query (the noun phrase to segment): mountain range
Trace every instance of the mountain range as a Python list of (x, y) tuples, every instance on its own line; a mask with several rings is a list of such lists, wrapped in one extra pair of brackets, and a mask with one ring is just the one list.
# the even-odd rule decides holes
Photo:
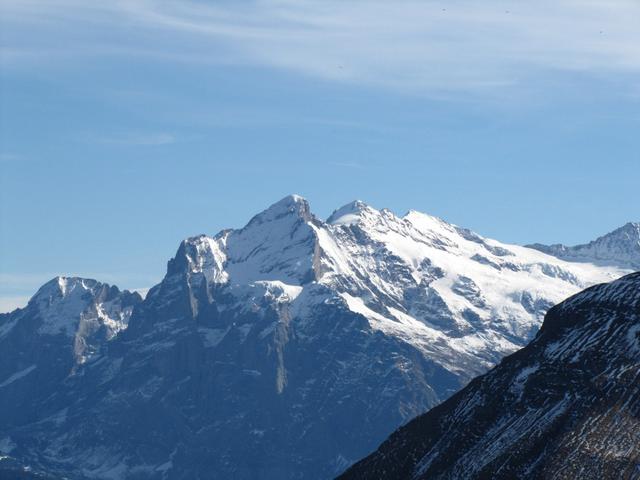
[[(595, 258), (566, 259), (557, 252), (500, 243), (415, 210), (401, 217), (356, 201), (336, 210), (326, 221), (315, 217), (303, 197), (288, 196), (251, 219), (245, 227), (185, 239), (168, 263), (165, 278), (144, 297), (93, 280), (59, 277), (45, 284), (25, 307), (0, 317), (0, 464), (28, 466), (31, 470), (75, 479), (204, 478), (270, 479), (331, 478), (368, 453), (398, 427), (447, 398), (535, 337), (548, 308), (583, 289), (627, 274), (638, 257), (622, 262), (612, 253), (605, 262), (602, 247)], [(633, 238), (616, 234), (607, 244), (612, 251), (632, 252)]]
[(548, 245), (536, 244), (529, 245), (530, 247), (560, 258), (571, 261), (596, 263), (604, 265), (614, 264), (627, 267), (633, 270), (640, 270), (640, 223), (630, 222), (606, 235), (586, 244), (569, 247), (561, 244)]
[(399, 429), (371, 455), (348, 470), (340, 479), (514, 479), (638, 479), (640, 473), (640, 273), (635, 273), (613, 282), (592, 287), (551, 309), (535, 339), (525, 348), (506, 358), (490, 372), (473, 380), (468, 386), (445, 402)]

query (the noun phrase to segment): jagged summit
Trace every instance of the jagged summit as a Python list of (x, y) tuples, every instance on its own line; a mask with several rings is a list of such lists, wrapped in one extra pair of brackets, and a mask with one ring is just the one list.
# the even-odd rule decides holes
[(374, 213), (379, 213), (379, 212), (360, 200), (355, 200), (337, 209), (327, 218), (326, 223), (333, 225), (347, 225), (355, 223), (361, 220), (362, 215), (366, 212)]
[(70, 294), (77, 288), (85, 291), (89, 291), (99, 283), (96, 280), (77, 277), (56, 276), (41, 286), (31, 299), (32, 301), (36, 301), (53, 296), (60, 296), (64, 297), (68, 294)]
[(621, 227), (586, 244), (574, 246), (567, 246), (560, 244), (548, 245), (538, 244), (528, 245), (531, 247), (562, 259), (577, 261), (620, 266), (636, 270), (640, 269), (640, 223), (630, 222)]
[[(58, 276), (44, 284), (30, 300), (26, 308), (16, 310), (12, 315), (13, 319), (5, 322), (0, 322), (0, 340), (14, 343), (13, 348), (22, 348), (23, 342), (33, 342), (34, 337), (56, 337), (42, 342), (61, 343), (64, 347), (59, 353), (60, 358), (64, 358), (62, 351), (70, 347), (73, 351), (72, 359), (76, 364), (85, 362), (106, 343), (127, 327), (133, 308), (143, 300), (138, 293), (120, 290), (116, 287), (87, 278)], [(31, 347), (23, 347), (29, 351)]]
[(29, 301), (28, 307), (35, 311), (42, 322), (38, 329), (38, 333), (55, 335), (61, 333), (67, 336), (76, 336), (79, 329), (85, 332), (105, 327), (109, 338), (126, 327), (132, 306), (143, 299), (138, 293), (122, 292), (115, 286), (104, 284), (93, 279), (58, 276), (43, 285)]
[(307, 221), (311, 220), (312, 215), (309, 204), (306, 199), (301, 196), (295, 194), (291, 194), (283, 198), (252, 218), (245, 228), (261, 223), (265, 223), (280, 220), (284, 217), (291, 216)]
[(243, 228), (223, 230), (213, 237), (202, 235), (189, 238), (182, 242), (174, 258), (169, 262), (168, 276), (180, 273), (199, 274), (207, 283), (224, 284), (229, 282), (233, 285), (250, 283), (262, 280), (274, 280), (295, 284), (307, 281), (311, 275), (315, 238), (312, 226), (316, 221), (311, 212), (307, 201), (299, 195), (289, 195), (255, 216)]

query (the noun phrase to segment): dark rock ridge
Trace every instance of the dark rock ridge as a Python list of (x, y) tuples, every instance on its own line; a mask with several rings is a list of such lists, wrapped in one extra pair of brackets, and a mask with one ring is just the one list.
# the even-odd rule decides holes
[(538, 479), (638, 479), (640, 473), (640, 273), (635, 273), (613, 282), (592, 287), (551, 309), (535, 339), (525, 348), (506, 358), (490, 372), (472, 381), (468, 386), (448, 400), (398, 430), (372, 454), (349, 469), (340, 479)]

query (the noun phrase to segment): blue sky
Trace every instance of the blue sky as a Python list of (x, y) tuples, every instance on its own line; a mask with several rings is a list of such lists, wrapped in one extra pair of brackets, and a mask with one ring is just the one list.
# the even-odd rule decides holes
[(357, 198), (401, 214), (410, 209), (424, 211), (505, 242), (581, 243), (640, 217), (637, 198), (640, 169), (640, 35), (637, 28), (640, 6), (636, 1), (429, 1), (417, 2), (285, 1), (229, 2), (0, 0), (0, 312), (24, 303), (40, 284), (57, 274), (81, 274), (129, 288), (147, 288), (160, 280), (182, 237), (244, 225), (251, 216), (289, 193), (305, 195), (317, 215), (325, 217), (342, 204)]

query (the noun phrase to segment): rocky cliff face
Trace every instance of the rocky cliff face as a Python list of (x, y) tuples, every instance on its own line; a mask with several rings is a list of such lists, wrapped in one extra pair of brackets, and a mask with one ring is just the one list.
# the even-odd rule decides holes
[(414, 478), (419, 479), (529, 478), (560, 479), (627, 479), (640, 477), (640, 274), (636, 273), (611, 283), (592, 287), (550, 310), (539, 333), (530, 345), (503, 360), (495, 369), (471, 382), (467, 387), (447, 401), (398, 430), (371, 455), (347, 471), (340, 479)]
[[(268, 479), (331, 478), (374, 447), (400, 425), (438, 403), (533, 338), (548, 308), (584, 287), (620, 276), (624, 269), (563, 261), (532, 249), (502, 244), (425, 214), (410, 212), (403, 217), (356, 202), (345, 205), (324, 222), (313, 215), (305, 199), (291, 195), (254, 217), (244, 228), (189, 238), (181, 243), (161, 283), (151, 289), (143, 302), (119, 300), (124, 309), (96, 308), (77, 322), (64, 312), (47, 324), (39, 313), (39, 293), (26, 309), (0, 317), (0, 341), (13, 343), (12, 336), (54, 331), (67, 347), (60, 375), (40, 386), (38, 353), (57, 359), (59, 345), (35, 339), (33, 349), (19, 345), (3, 354), (14, 359), (0, 374), (0, 404), (8, 407), (0, 431), (14, 458), (39, 469), (73, 478), (207, 478)], [(26, 407), (19, 404), (20, 392), (39, 392)], [(63, 312), (75, 297), (67, 295), (56, 311)]]

